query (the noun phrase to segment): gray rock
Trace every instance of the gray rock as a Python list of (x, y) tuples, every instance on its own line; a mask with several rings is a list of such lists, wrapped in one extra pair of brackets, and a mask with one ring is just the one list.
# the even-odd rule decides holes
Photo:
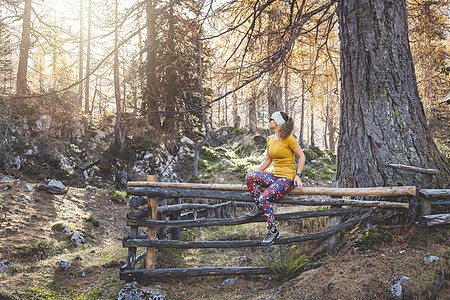
[(387, 280), (388, 283), (394, 283), (390, 288), (391, 292), (394, 297), (398, 298), (402, 297), (402, 283), (410, 279), (410, 277), (406, 276), (399, 276), (401, 277), (397, 277)]
[(246, 256), (239, 256), (241, 257), (237, 257), (235, 260), (239, 263), (244, 263), (249, 262), (252, 260)]
[(399, 283), (397, 283), (393, 285), (390, 288), (391, 292), (394, 297), (401, 297), (402, 295), (402, 285)]
[(93, 192), (97, 191), (97, 188), (90, 185), (87, 185), (85, 189)]
[(67, 233), (71, 233), (72, 232), (69, 226), (65, 226), (67, 227), (64, 227), (63, 232)]
[(63, 183), (54, 179), (52, 179), (48, 184), (49, 187), (62, 190), (65, 190), (66, 188)]
[(1, 174), (0, 175), (0, 180), (12, 180), (12, 177)]
[(181, 143), (186, 143), (190, 145), (194, 145), (194, 142), (189, 138), (185, 136), (183, 136), (180, 140)]
[(439, 257), (432, 255), (430, 256), (424, 257), (425, 264), (426, 263), (433, 263), (431, 262), (435, 261), (439, 260)]
[(139, 300), (143, 299), (160, 300), (165, 300), (166, 298), (161, 292), (157, 291), (152, 291), (144, 289), (139, 289), (136, 282), (132, 282), (134, 283), (128, 283), (124, 285), (124, 287), (119, 293), (117, 300)]
[(56, 264), (62, 269), (66, 271), (70, 269), (72, 268), (70, 267), (72, 267), (70, 263), (62, 260), (60, 262), (59, 260)]
[(7, 272), (9, 267), (14, 264), (14, 262), (6, 260), (4, 260), (0, 262), (0, 271), (1, 273), (5, 273)]
[(235, 284), (236, 282), (237, 284), (237, 279), (235, 278), (230, 278), (222, 282), (222, 285), (226, 286), (230, 286)]
[(63, 155), (61, 153), (60, 160), (60, 164), (61, 168), (67, 172), (68, 174), (72, 174), (74, 173), (74, 169), (72, 167), (69, 163), (67, 158)]
[(117, 190), (124, 190), (127, 188), (128, 174), (127, 172), (123, 171), (119, 171), (115, 177), (115, 183), (114, 188)]
[(79, 234), (78, 232), (74, 231), (71, 238), (72, 241), (76, 241), (75, 242), (77, 246), (77, 247), (81, 245), (81, 244), (85, 242), (85, 241), (84, 237)]

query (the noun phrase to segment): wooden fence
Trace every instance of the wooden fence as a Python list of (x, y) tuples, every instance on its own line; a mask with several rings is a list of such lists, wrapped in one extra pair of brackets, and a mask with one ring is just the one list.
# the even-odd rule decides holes
[[(197, 268), (155, 269), (155, 249), (162, 248), (222, 248), (261, 247), (260, 240), (212, 241), (190, 241), (184, 242), (177, 240), (158, 240), (156, 236), (156, 230), (216, 226), (228, 226), (256, 222), (266, 222), (265, 216), (260, 216), (251, 218), (246, 216), (241, 217), (225, 218), (217, 210), (226, 206), (241, 205), (255, 203), (245, 185), (174, 183), (155, 182), (156, 177), (151, 177), (150, 181), (134, 182), (129, 182), (127, 191), (128, 195), (147, 196), (146, 201), (143, 197), (131, 199), (129, 205), (135, 213), (128, 215), (127, 225), (132, 233), (123, 239), (123, 246), (128, 248), (127, 263), (121, 268), (120, 279), (129, 281), (135, 279), (154, 277), (177, 277), (223, 275), (251, 275), (268, 274), (272, 271), (266, 267), (247, 267), (225, 268), (221, 267)], [(308, 206), (330, 206), (330, 209), (279, 214), (275, 215), (276, 221), (329, 216), (329, 228), (322, 232), (304, 235), (280, 238), (274, 243), (277, 245), (328, 238), (328, 252), (332, 251), (338, 240), (339, 232), (355, 225), (372, 214), (372, 208), (397, 209), (409, 209), (409, 200), (416, 197), (416, 188), (409, 186), (404, 187), (346, 188), (319, 188), (305, 187), (301, 190), (293, 189), (288, 195), (281, 198), (275, 203)], [(179, 211), (187, 209), (197, 210), (202, 209), (207, 211), (205, 219), (179, 220)], [(181, 203), (180, 198), (195, 198), (220, 200), (225, 202), (212, 205), (205, 203)], [(173, 205), (157, 207), (157, 196), (161, 199), (176, 199)], [(178, 219), (166, 221), (164, 214), (178, 212)], [(135, 269), (136, 263), (146, 257), (146, 269)], [(349, 199), (343, 197), (378, 197), (376, 201)], [(425, 197), (423, 192), (418, 194), (428, 203), (437, 194), (430, 191), (433, 196)], [(350, 215), (355, 216), (345, 222), (341, 220), (341, 215)], [(148, 249), (137, 257), (137, 247), (143, 247)], [(147, 234), (139, 235), (138, 231), (139, 227), (147, 228)], [(316, 267), (317, 263), (305, 265), (305, 269)], [(329, 196), (326, 198), (315, 198), (310, 196)], [(217, 218), (210, 218), (213, 210)], [(391, 201), (394, 197), (404, 202)], [(162, 216), (163, 221), (157, 219), (158, 213)], [(428, 212), (422, 209), (422, 213)]]

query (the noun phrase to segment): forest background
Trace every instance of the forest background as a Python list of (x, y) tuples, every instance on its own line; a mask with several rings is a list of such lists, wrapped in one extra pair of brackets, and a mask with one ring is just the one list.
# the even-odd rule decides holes
[[(302, 147), (319, 147), (336, 153), (341, 125), (349, 125), (342, 113), (349, 106), (340, 82), (342, 69), (345, 65), (340, 56), (344, 52), (339, 36), (338, 1), (299, 2), (293, 1), (235, 1), (225, 2), (203, 1), (30, 1), (2, 1), (0, 13), (0, 86), (2, 107), (1, 120), (2, 137), (0, 167), (13, 174), (17, 153), (10, 150), (36, 147), (40, 165), (49, 156), (54, 155), (61, 146), (77, 148), (79, 161), (71, 164), (86, 165), (97, 159), (88, 149), (97, 133), (114, 136), (107, 150), (116, 158), (130, 154), (129, 150), (144, 140), (155, 142), (176, 140), (186, 135), (196, 143), (193, 176), (197, 174), (198, 150), (208, 142), (210, 130), (223, 126), (244, 127), (250, 134), (266, 127), (270, 113), (282, 109), (295, 118), (296, 126), (294, 132)], [(426, 117), (425, 134), (415, 138), (427, 141), (429, 132), (448, 163), (449, 153), (449, 109), (448, 100), (450, 88), (448, 1), (406, 1), (409, 43), (413, 59), (418, 91)], [(353, 186), (399, 184), (400, 179), (357, 179), (357, 170), (344, 170), (343, 166), (337, 175)], [(448, 168), (436, 155), (432, 143), (428, 149), (417, 147), (416, 152), (430, 152), (431, 160), (420, 158), (419, 167), (435, 167), (448, 174)], [(403, 115), (403, 104), (391, 108), (393, 116)], [(342, 149), (351, 148), (342, 138)], [(411, 152), (405, 142), (402, 152)], [(381, 178), (386, 173), (377, 166)], [(387, 11), (397, 11), (386, 4)], [(29, 144), (23, 148), (18, 141)], [(365, 140), (359, 136), (353, 135), (354, 139)], [(370, 145), (371, 152), (377, 147)]]
[[(348, 1), (267, 1), (97, 0), (2, 0), (0, 6), (0, 180), (6, 178), (0, 199), (2, 260), (15, 263), (8, 274), (2, 274), (2, 289), (41, 296), (40, 288), (52, 278), (47, 289), (65, 298), (80, 286), (92, 293), (105, 289), (112, 298), (118, 294), (117, 271), (107, 268), (120, 266), (125, 253), (118, 241), (124, 235), (125, 209), (123, 194), (112, 188), (99, 191), (97, 187), (111, 187), (113, 176), (124, 170), (134, 180), (140, 175), (157, 174), (158, 180), (242, 183), (246, 172), (255, 169), (263, 154), (269, 116), (276, 110), (284, 110), (295, 119), (294, 133), (308, 157), (304, 185), (330, 185), (333, 178), (342, 181), (346, 186), (415, 185), (419, 187), (448, 187), (450, 150), (450, 84), (449, 1), (394, 0)], [(331, 264), (313, 274), (304, 294), (320, 281), (319, 297), (345, 288), (343, 299), (371, 283), (369, 298), (391, 295), (386, 280), (410, 270), (415, 276), (410, 295), (429, 294), (438, 265), (427, 268), (427, 277), (421, 266), (424, 255), (439, 255), (448, 269), (448, 230), (435, 229), (397, 236), (393, 248), (383, 249), (373, 258), (349, 247), (353, 260), (344, 257), (341, 264)], [(40, 191), (32, 192), (26, 183), (46, 183), (55, 178), (71, 187), (67, 195), (50, 196)], [(167, 267), (185, 263), (203, 266), (202, 256), (194, 252), (195, 261), (180, 260), (179, 252), (161, 252), (158, 262)], [(442, 175), (432, 177), (386, 167), (386, 163), (399, 163), (422, 168), (437, 168)], [(204, 295), (203, 280), (168, 283), (176, 296), (198, 283), (194, 295)], [(77, 249), (63, 232), (65, 226), (84, 230), (87, 244)], [(55, 268), (55, 258), (70, 260), (75, 252), (84, 258), (69, 274)], [(402, 252), (412, 261), (408, 268), (400, 263), (392, 273), (384, 261), (376, 262), (390, 252), (391, 266), (403, 259)], [(321, 245), (298, 245), (307, 255), (315, 252)], [(271, 290), (264, 282), (250, 282), (247, 287)], [(365, 228), (358, 228), (348, 238), (354, 241)], [(210, 261), (229, 256), (217, 251)], [(258, 238), (252, 228), (243, 238)], [(236, 238), (232, 231), (224, 231), (225, 239)], [(327, 228), (326, 222), (319, 220), (315, 227)], [(99, 281), (106, 268), (108, 278)], [(72, 275), (81, 281), (71, 285)], [(29, 292), (32, 280), (37, 292)], [(339, 277), (342, 285), (329, 282)], [(367, 268), (360, 268), (362, 258)]]

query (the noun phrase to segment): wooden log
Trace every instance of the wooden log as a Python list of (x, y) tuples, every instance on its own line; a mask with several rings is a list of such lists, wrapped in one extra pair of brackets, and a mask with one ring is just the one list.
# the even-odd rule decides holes
[[(150, 278), (159, 278), (186, 277), (209, 276), (219, 276), (242, 275), (256, 275), (273, 274), (273, 271), (267, 267), (207, 267), (205, 268), (172, 268), (168, 269), (138, 270), (128, 270), (120, 273), (120, 279), (123, 280), (143, 279)], [(319, 262), (311, 263), (302, 266), (297, 273), (301, 273), (319, 267), (323, 264)]]
[(212, 205), (206, 204), (192, 204), (188, 203), (173, 205), (168, 205), (164, 207), (158, 207), (158, 212), (163, 213), (169, 212), (172, 211), (176, 211), (192, 209), (215, 209), (219, 207), (228, 205), (232, 202), (230, 201), (226, 202)]
[(432, 198), (446, 200), (450, 200), (450, 189), (422, 189), (418, 191), (420, 195), (426, 198)]
[(450, 214), (433, 214), (435, 215), (431, 215), (421, 216), (419, 219), (419, 224), (423, 226), (430, 226), (441, 225), (450, 224)]
[[(157, 199), (154, 197), (149, 197), (148, 200), (148, 218), (152, 220), (157, 220)], [(147, 247), (146, 260), (146, 269), (154, 269), (156, 257), (156, 248)], [(156, 235), (156, 229), (154, 228), (149, 227), (148, 230), (148, 237), (151, 239), (156, 240), (157, 236)], [(156, 175), (149, 175), (149, 180), (153, 181), (157, 181)]]
[[(126, 267), (128, 270), (132, 270), (135, 268), (136, 260), (136, 252), (137, 248), (135, 247), (129, 247), (128, 249), (127, 262)], [(134, 238), (138, 236), (138, 226), (131, 226), (131, 238)]]
[[(340, 239), (340, 237), (339, 233), (332, 236), (328, 239), (327, 246), (327, 254), (331, 254), (333, 253), (336, 246)], [(342, 220), (342, 216), (340, 215), (337, 215), (333, 216), (329, 216), (329, 228), (331, 228), (340, 224)], [(333, 188), (338, 188), (342, 187), (342, 183), (337, 181), (335, 181), (331, 184)], [(332, 205), (331, 208), (339, 209), (343, 207), (340, 205)]]
[[(205, 198), (217, 199), (233, 201), (254, 202), (254, 201), (250, 193), (242, 193), (230, 191), (201, 190), (197, 189), (184, 189), (157, 187), (132, 187), (128, 188), (128, 194), (144, 196), (145, 195), (153, 197), (182, 197)], [(310, 206), (342, 205), (348, 205), (360, 207), (374, 207), (397, 208), (407, 208), (409, 207), (408, 203), (402, 203), (382, 201), (355, 200), (347, 199), (310, 199), (290, 197), (282, 197), (273, 203), (286, 204), (290, 204)]]
[[(142, 252), (140, 255), (139, 255), (136, 257), (135, 262), (136, 264), (141, 260), (146, 257), (146, 255), (147, 251)], [(120, 267), (121, 272), (122, 271), (127, 269), (127, 265), (126, 263)], [(146, 233), (145, 236), (147, 236)]]
[[(302, 189), (296, 188), (292, 189), (289, 193), (291, 195), (314, 195), (337, 196), (412, 196), (416, 195), (416, 186), (400, 186), (398, 187), (382, 187), (360, 188), (337, 188), (315, 187), (303, 187)], [(184, 183), (162, 182), (128, 181), (129, 193), (133, 195), (131, 187), (153, 187), (170, 188), (193, 189), (224, 191), (247, 192), (249, 191), (246, 185), (209, 184)]]
[[(231, 248), (254, 247), (261, 247), (261, 240), (249, 240), (227, 241), (201, 241), (185, 242), (166, 240), (153, 240), (131, 239), (127, 240), (123, 240), (123, 247), (144, 247), (167, 248), (181, 248), (185, 249), (198, 248)], [(338, 232), (356, 224), (362, 220), (370, 216), (373, 211), (369, 211), (362, 215), (351, 219), (334, 227), (322, 232), (305, 235), (290, 237), (279, 238), (274, 244), (289, 244), (293, 243), (326, 238)]]
[[(180, 235), (180, 229), (178, 228), (172, 228), (170, 229), (171, 239), (174, 240), (178, 240)], [(172, 220), (179, 220), (181, 216), (181, 211), (176, 211), (172, 213)], [(181, 198), (177, 198), (173, 200), (175, 205), (183, 203)]]
[(393, 168), (398, 169), (419, 173), (431, 175), (435, 175), (439, 174), (439, 170), (435, 169), (430, 169), (417, 167), (400, 164), (393, 164), (387, 163), (389, 164), (385, 164), (385, 166)]
[[(245, 224), (251, 222), (266, 222), (266, 218), (263, 215), (251, 218), (246, 216), (230, 219), (206, 219), (165, 221), (142, 219), (132, 220), (128, 221), (128, 226), (134, 225), (138, 225), (142, 227), (165, 228), (186, 228), (197, 227), (220, 226), (229, 226)], [(276, 214), (275, 219), (280, 221), (285, 220), (328, 216), (332, 216), (348, 214), (362, 213), (367, 212), (367, 210), (356, 208), (350, 208), (346, 209), (332, 209), (328, 210), (306, 211), (282, 214)]]

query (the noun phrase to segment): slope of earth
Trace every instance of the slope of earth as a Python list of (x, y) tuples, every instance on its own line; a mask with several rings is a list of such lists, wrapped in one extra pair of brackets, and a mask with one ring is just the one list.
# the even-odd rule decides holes
[[(0, 216), (0, 249), (2, 265), (8, 265), (7, 272), (0, 272), (0, 291), (6, 295), (14, 295), (20, 299), (48, 296), (48, 299), (68, 299), (102, 293), (113, 298), (123, 285), (118, 281), (118, 267), (125, 259), (126, 249), (122, 249), (121, 242), (124, 232), (127, 209), (125, 203), (114, 203), (111, 199), (109, 190), (68, 188), (68, 193), (61, 195), (53, 195), (46, 192), (37, 190), (30, 192), (24, 181), (0, 181), (0, 206), (2, 214)], [(74, 230), (84, 238), (84, 242), (77, 247), (71, 237)], [(68, 261), (72, 266), (68, 271), (58, 266), (57, 261)]]

